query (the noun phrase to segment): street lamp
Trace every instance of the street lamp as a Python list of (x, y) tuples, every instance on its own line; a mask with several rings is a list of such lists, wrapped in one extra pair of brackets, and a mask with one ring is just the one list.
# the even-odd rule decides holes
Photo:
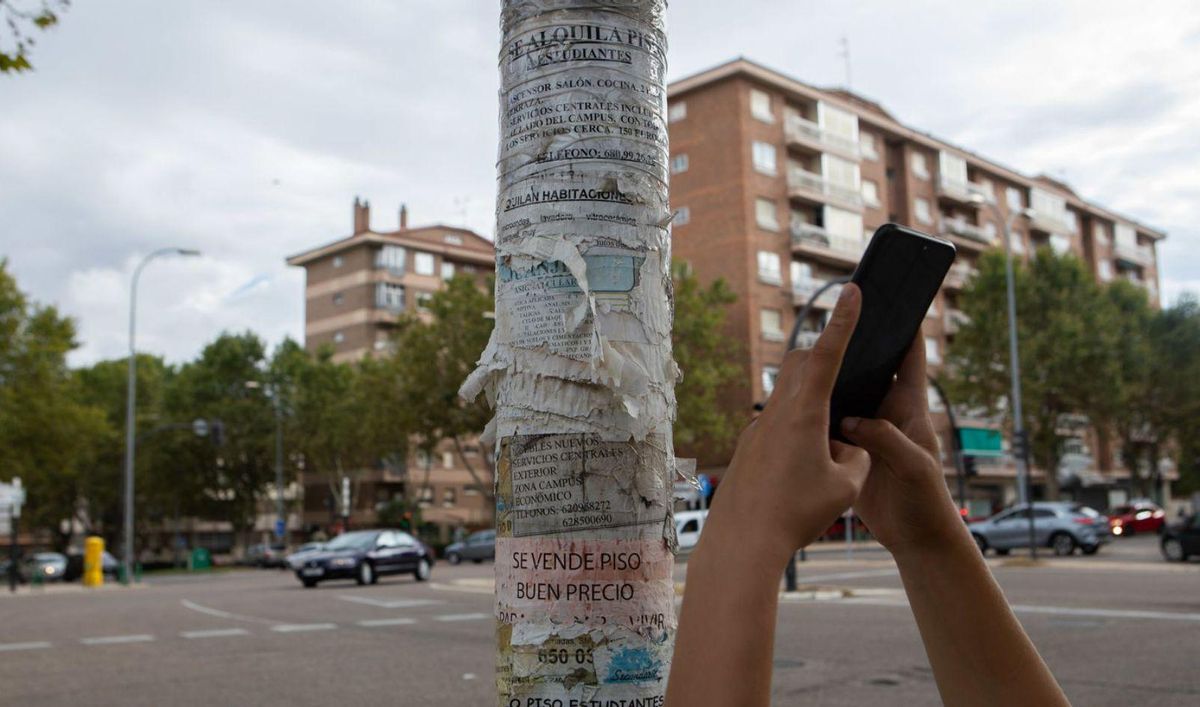
[(245, 382), (245, 387), (249, 389), (257, 389), (262, 388), (265, 395), (271, 399), (273, 404), (275, 424), (275, 457), (274, 464), (276, 491), (276, 518), (275, 535), (281, 539), (287, 536), (287, 519), (284, 501), (283, 444), (282, 424), (283, 420), (282, 403), (278, 384), (268, 382), (265, 386), (258, 381), (251, 380)]
[[(1033, 213), (1029, 208), (1014, 210), (1006, 219), (996, 203), (978, 193), (970, 194), (969, 201), (974, 205), (987, 207), (1003, 228), (1005, 256), (1007, 309), (1009, 332), (1009, 344), (1013, 429), (1013, 441), (1018, 453), (1014, 455), (1018, 473), (1018, 501), (1025, 504), (1029, 517), (1029, 537), (1031, 558), (1036, 558), (1036, 552), (1030, 474), (1027, 455), (1028, 448), (1023, 422), (1021, 394), (1014, 275), (1011, 242), (1011, 228), (1017, 217), (1031, 218)], [(1054, 469), (1045, 473), (1055, 473)]]
[(184, 256), (200, 256), (199, 250), (169, 247), (157, 250), (145, 256), (136, 267), (131, 279), (129, 318), (129, 350), (127, 388), (126, 434), (124, 520), (124, 542), (122, 564), (125, 582), (129, 583), (132, 577), (134, 530), (133, 524), (134, 512), (135, 413), (136, 399), (136, 367), (135, 334), (137, 287), (141, 272), (151, 261), (161, 256), (173, 255)]

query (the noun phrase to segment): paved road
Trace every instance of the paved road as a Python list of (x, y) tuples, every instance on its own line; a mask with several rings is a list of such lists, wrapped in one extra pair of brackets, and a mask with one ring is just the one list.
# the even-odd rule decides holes
[[(152, 579), (139, 588), (84, 592), (62, 588), (0, 599), (0, 704), (89, 705), (331, 704), (340, 703), (470, 706), (491, 704), (492, 656), (490, 565), (453, 567), (440, 564), (431, 583), (419, 584), (408, 578), (387, 578), (372, 588), (341, 581), (305, 591), (287, 572), (257, 571)], [(993, 560), (994, 570), (1039, 647), (1077, 705), (1200, 704), (1200, 564), (1167, 565), (1156, 558), (1153, 538), (1132, 538), (1093, 558), (1067, 557), (1033, 569)], [(799, 568), (802, 584), (848, 590), (851, 596), (825, 600), (826, 590), (781, 603), (776, 654), (775, 705), (937, 705), (937, 693), (894, 568), (883, 552), (860, 551), (848, 562), (840, 551), (816, 552)], [(686, 564), (676, 574), (686, 581)]]

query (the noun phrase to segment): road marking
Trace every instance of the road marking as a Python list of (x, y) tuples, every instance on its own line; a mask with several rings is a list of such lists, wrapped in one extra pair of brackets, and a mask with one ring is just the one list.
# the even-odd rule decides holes
[(221, 637), (242, 636), (250, 634), (245, 629), (237, 628), (227, 628), (225, 629), (197, 630), (180, 632), (180, 636), (186, 639), (197, 639)]
[[(1081, 607), (1046, 606), (1038, 605), (1012, 604), (1011, 609), (1017, 613), (1094, 618), (1123, 619), (1139, 619), (1177, 621), (1189, 623), (1200, 622), (1200, 613), (1168, 612), (1140, 610), (1127, 610)], [(908, 602), (902, 599), (871, 598), (865, 597), (853, 597), (842, 600), (846, 603), (877, 606), (908, 607)]]
[(357, 625), (365, 627), (379, 627), (403, 625), (411, 625), (416, 623), (416, 620), (411, 618), (389, 618), (387, 619), (378, 619), (357, 621)]
[(429, 588), (439, 590), (490, 595), (494, 593), (494, 589), (490, 580), (485, 580), (486, 584), (481, 583), (477, 586), (470, 584), (462, 584), (465, 580), (456, 580), (456, 584), (445, 584), (434, 582), (428, 584)]
[(490, 614), (480, 613), (467, 613), (463, 614), (451, 614), (435, 616), (434, 620), (441, 622), (452, 622), (478, 620), (490, 618)]
[(138, 643), (155, 641), (154, 636), (146, 634), (135, 634), (133, 635), (124, 635), (100, 637), (90, 637), (80, 639), (80, 643), (86, 645), (106, 645)]
[(363, 604), (388, 609), (409, 608), (445, 603), (441, 601), (426, 599), (414, 599), (390, 600), (350, 595), (340, 595), (336, 598), (346, 601)]
[(187, 599), (182, 599), (181, 604), (186, 608), (204, 614), (221, 618), (258, 623), (268, 625), (275, 625), (277, 621), (231, 613), (198, 604)]
[(28, 642), (0, 644), (0, 652), (32, 650), (45, 649), (51, 647), (51, 643), (44, 641), (35, 641), (33, 642)]
[(330, 630), (338, 628), (335, 623), (313, 623), (311, 624), (281, 624), (272, 626), (271, 630), (275, 632), (285, 633)]
[(797, 576), (797, 580), (802, 583), (809, 583), (823, 581), (861, 578), (889, 576), (898, 574), (898, 569), (894, 568), (827, 574), (810, 576), (800, 575)]

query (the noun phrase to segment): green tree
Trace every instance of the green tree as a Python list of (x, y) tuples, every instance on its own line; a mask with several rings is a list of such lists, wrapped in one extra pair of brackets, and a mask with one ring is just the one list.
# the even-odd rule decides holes
[[(1151, 337), (1153, 353), (1151, 368), (1151, 388), (1155, 394), (1154, 403), (1160, 424), (1168, 430), (1175, 443), (1176, 458), (1180, 479), (1174, 488), (1178, 492), (1186, 493), (1200, 491), (1200, 303), (1192, 296), (1185, 296), (1169, 308), (1156, 314), (1151, 325)], [(1151, 449), (1151, 461), (1156, 464), (1160, 449)]]
[(8, 271), (7, 261), (0, 259), (0, 468), (6, 479), (20, 475), (27, 489), (27, 502), (22, 519), (27, 526), (55, 531), (60, 548), (71, 540), (70, 525), (61, 522), (75, 518), (81, 494), (81, 479), (86, 476), (91, 458), (105, 433), (105, 422), (99, 410), (79, 402), (76, 387), (66, 363), (66, 355), (76, 347), (74, 323), (53, 307), (31, 303)]
[[(1048, 248), (1041, 248), (1028, 263), (1014, 263), (1023, 409), (1033, 462), (1045, 471), (1047, 497), (1058, 498), (1058, 470), (1062, 455), (1062, 425), (1069, 415), (1100, 419), (1113, 408), (1114, 382), (1119, 376), (1113, 309), (1081, 262), (1071, 254), (1058, 255)], [(956, 334), (948, 352), (948, 386), (951, 398), (996, 412), (1008, 404), (1010, 374), (1004, 254), (995, 250), (980, 257), (977, 275), (969, 282), (960, 298), (960, 308), (970, 318)]]
[(727, 307), (736, 300), (736, 296), (721, 278), (705, 288), (696, 277), (684, 264), (676, 262), (673, 266), (674, 304), (674, 319), (672, 338), (674, 357), (683, 374), (676, 386), (677, 413), (674, 428), (674, 438), (677, 445), (718, 455), (727, 450), (734, 437), (735, 429), (730, 413), (717, 401), (720, 390), (737, 376), (740, 370), (734, 362), (736, 347), (732, 340), (723, 333)]
[(30, 51), (36, 43), (34, 33), (44, 31), (58, 24), (60, 18), (59, 13), (65, 11), (69, 6), (69, 0), (40, 0), (40, 2), (24, 2), (20, 0), (0, 0), (0, 26), (8, 29), (9, 37), (5, 43), (0, 44), (0, 73), (17, 73), (33, 69), (28, 57)]
[[(493, 309), (490, 286), (484, 292), (471, 277), (457, 276), (447, 281), (443, 289), (433, 294), (425, 305), (428, 315), (405, 317), (393, 342), (393, 351), (370, 374), (387, 381), (397, 395), (391, 404), (395, 407), (404, 428), (413, 434), (420, 448), (431, 453), (444, 438), (452, 441), (479, 491), (490, 501), (494, 498), (493, 487), (482, 480), (479, 471), (464, 452), (463, 440), (481, 434), (491, 416), (482, 400), (465, 402), (458, 395), (459, 387), (473, 369), (481, 351), (486, 347), (494, 322), (487, 314)], [(490, 454), (481, 454), (490, 471)]]

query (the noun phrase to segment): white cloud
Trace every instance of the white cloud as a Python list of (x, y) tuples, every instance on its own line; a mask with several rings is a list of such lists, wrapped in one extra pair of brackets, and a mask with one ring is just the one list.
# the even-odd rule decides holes
[[(156, 262), (143, 276), (138, 348), (185, 360), (221, 331), (254, 329), (270, 341), (303, 335), (303, 275), (282, 263), (287, 255), (348, 234), (353, 196), (370, 198), (377, 228), (394, 228), (400, 202), (408, 202), (412, 223), (453, 222), (490, 234), (493, 216), (498, 34), (496, 5), (475, 0), (372, 0), (341, 6), (306, 0), (279, 5), (231, 0), (169, 3), (125, 0), (76, 4), (37, 46), (35, 74), (4, 78), (4, 109), (0, 114), (0, 251), (35, 299), (56, 303), (79, 320), (82, 347), (71, 359), (79, 363), (125, 355), (128, 278), (139, 256), (166, 245), (200, 248), (206, 257)], [(1200, 148), (1200, 10), (1183, 0), (1131, 4), (1114, 2), (911, 3), (748, 0), (733, 17), (721, 3), (674, 2), (669, 7), (671, 75), (676, 78), (742, 54), (819, 86), (844, 83), (838, 38), (850, 38), (854, 89), (879, 101), (901, 120), (1026, 172), (1063, 173), (1079, 193), (1170, 232), (1160, 251), (1166, 297), (1200, 284), (1200, 173), (1193, 165)]]

